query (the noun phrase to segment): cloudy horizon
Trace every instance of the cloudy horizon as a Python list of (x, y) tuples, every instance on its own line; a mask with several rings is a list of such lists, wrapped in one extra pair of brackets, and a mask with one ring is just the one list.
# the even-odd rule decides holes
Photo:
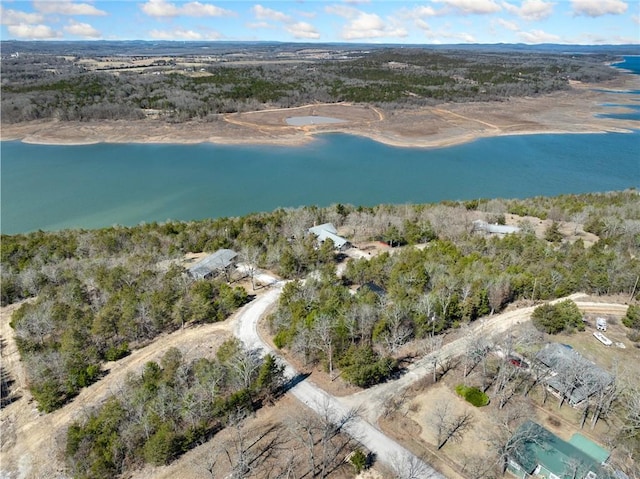
[(563, 0), (557, 1), (535, 0), (436, 0), (413, 2), (381, 0), (292, 1), (236, 1), (122, 0), (116, 1), (84, 0), (0, 0), (1, 40), (110, 40), (251, 41), (437, 44), (481, 43), (640, 44), (640, 2), (619, 0)]

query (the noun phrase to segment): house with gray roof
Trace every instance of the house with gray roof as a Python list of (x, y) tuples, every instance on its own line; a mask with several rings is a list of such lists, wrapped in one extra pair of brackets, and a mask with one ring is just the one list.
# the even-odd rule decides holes
[(308, 232), (314, 234), (317, 238), (319, 243), (322, 243), (328, 239), (332, 239), (335, 248), (340, 250), (348, 248), (350, 244), (348, 240), (342, 237), (337, 235), (337, 230), (332, 223), (326, 223), (321, 225), (320, 225), (309, 228)]
[(235, 258), (237, 257), (237, 253), (229, 249), (221, 249), (204, 258), (200, 261), (189, 268), (188, 271), (191, 276), (196, 279), (202, 279), (214, 277), (235, 265)]
[(584, 357), (574, 350), (558, 343), (551, 343), (539, 351), (535, 360), (549, 371), (545, 376), (544, 382), (549, 391), (559, 398), (564, 398), (573, 407), (580, 407), (591, 396), (603, 388), (609, 388), (615, 379), (612, 375)]

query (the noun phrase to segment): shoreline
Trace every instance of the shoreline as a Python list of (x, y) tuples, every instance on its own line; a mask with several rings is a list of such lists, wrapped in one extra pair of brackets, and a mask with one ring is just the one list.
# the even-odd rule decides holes
[[(64, 122), (56, 120), (43, 120), (1, 126), (0, 141), (20, 141), (27, 144), (64, 146), (79, 146), (95, 144), (165, 144), (188, 145), (192, 144), (301, 146), (315, 140), (317, 135), (336, 133), (360, 136), (392, 147), (437, 149), (472, 142), (479, 139), (503, 136), (546, 134), (630, 133), (640, 129), (640, 121), (628, 119), (614, 119), (598, 116), (612, 113), (612, 109), (637, 104), (638, 95), (626, 92), (640, 90), (640, 75), (624, 74), (613, 81), (594, 84), (572, 83), (570, 89), (538, 97), (517, 97), (494, 102), (452, 103), (419, 108), (387, 111), (370, 105), (358, 105), (346, 103), (305, 105), (287, 109), (279, 108), (221, 115), (217, 120), (210, 122), (193, 121), (171, 124), (152, 119), (131, 121), (109, 120), (90, 122)], [(286, 124), (287, 117), (304, 116), (326, 116), (341, 119), (345, 123), (294, 125)]]
[(540, 129), (470, 133), (438, 139), (420, 138), (410, 138), (387, 134), (358, 131), (347, 129), (325, 129), (312, 132), (302, 132), (298, 135), (276, 138), (246, 137), (242, 139), (217, 138), (197, 139), (166, 138), (160, 139), (154, 139), (134, 137), (126, 139), (95, 139), (89, 140), (48, 138), (44, 139), (28, 136), (0, 137), (0, 145), (4, 142), (19, 141), (25, 144), (48, 146), (84, 146), (102, 144), (137, 144), (160, 145), (198, 145), (205, 144), (229, 146), (302, 146), (313, 142), (322, 135), (339, 134), (351, 135), (365, 138), (391, 147), (402, 148), (413, 148), (436, 149), (471, 143), (480, 139), (513, 136), (580, 134), (599, 134), (616, 133), (629, 134), (640, 130), (640, 123), (636, 120), (628, 120), (634, 121), (638, 124), (636, 128), (629, 127), (612, 127), (590, 128), (577, 131), (573, 129)]

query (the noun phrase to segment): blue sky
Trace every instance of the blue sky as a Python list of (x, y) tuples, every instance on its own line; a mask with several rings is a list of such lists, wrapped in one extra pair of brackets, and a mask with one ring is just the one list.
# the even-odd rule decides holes
[(102, 40), (195, 40), (391, 43), (442, 44), (469, 43), (526, 43), (601, 44), (640, 43), (640, 0), (425, 0), (421, 1), (367, 0), (214, 1), (210, 0), (107, 0), (0, 0), (1, 39)]

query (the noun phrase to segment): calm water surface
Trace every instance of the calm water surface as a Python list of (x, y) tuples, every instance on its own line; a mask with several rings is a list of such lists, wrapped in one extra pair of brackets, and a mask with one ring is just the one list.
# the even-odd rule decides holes
[(443, 149), (392, 148), (360, 137), (338, 134), (320, 136), (312, 143), (299, 147), (191, 145), (105, 144), (78, 146), (47, 146), (2, 141), (1, 200), (1, 230), (5, 234), (76, 227), (93, 228), (117, 224), (134, 225), (144, 221), (184, 220), (241, 215), (259, 211), (313, 204), (324, 206), (339, 202), (357, 205), (372, 205), (380, 203), (428, 202), (486, 197), (520, 197), (615, 190), (640, 186), (640, 131), (629, 134), (556, 135), (535, 135), (492, 138)]

